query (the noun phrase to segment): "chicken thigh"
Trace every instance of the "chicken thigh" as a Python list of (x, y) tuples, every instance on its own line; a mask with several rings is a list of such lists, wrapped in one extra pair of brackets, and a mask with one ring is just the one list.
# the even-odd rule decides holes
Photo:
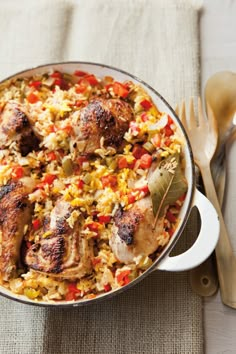
[(128, 263), (134, 262), (134, 258), (140, 256), (147, 256), (156, 251), (160, 243), (159, 237), (161, 236), (164, 230), (164, 217), (159, 219), (154, 230), (153, 228), (154, 218), (153, 214), (151, 198), (148, 196), (137, 201), (133, 204), (132, 208), (126, 211), (119, 209), (116, 213), (114, 218), (115, 222), (112, 228), (112, 236), (110, 240), (110, 247), (118, 260), (127, 264)]
[(18, 103), (12, 102), (14, 101), (9, 101), (5, 106), (0, 114), (0, 150), (9, 147), (15, 141), (22, 156), (26, 156), (30, 152), (34, 150), (38, 150), (39, 146), (39, 140), (36, 136), (30, 124), (29, 120), (27, 116)]
[(106, 147), (110, 146), (118, 149), (122, 142), (125, 133), (129, 127), (129, 123), (133, 118), (133, 112), (131, 106), (126, 102), (119, 99), (105, 99), (99, 98), (90, 102), (86, 107), (82, 109), (80, 113), (78, 126), (76, 130), (77, 136), (77, 140), (84, 142), (84, 150), (82, 152), (90, 154), (95, 152), (96, 149), (100, 148), (101, 144), (101, 138), (104, 138), (104, 146)]
[(28, 199), (28, 195), (32, 190), (32, 186), (27, 179), (27, 186), (21, 181), (13, 181), (1, 187), (0, 192), (0, 243), (0, 277), (5, 281), (9, 280), (14, 275), (20, 256), (20, 248), (23, 237), (24, 236), (25, 228), (31, 221), (31, 214), (32, 210), (31, 205)]
[(52, 211), (49, 219), (45, 220), (42, 230), (40, 230), (40, 239), (29, 248), (26, 253), (25, 260), (26, 265), (35, 270), (45, 273), (64, 278), (81, 278), (90, 272), (92, 267), (91, 260), (93, 254), (93, 250), (86, 239), (81, 238), (78, 223), (75, 223), (73, 228), (70, 227), (67, 221), (71, 214), (72, 209), (69, 203), (59, 200)]

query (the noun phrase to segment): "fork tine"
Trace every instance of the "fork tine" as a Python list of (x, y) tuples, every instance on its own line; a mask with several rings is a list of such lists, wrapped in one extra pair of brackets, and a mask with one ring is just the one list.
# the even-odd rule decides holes
[(181, 109), (180, 110), (180, 114), (179, 116), (182, 123), (185, 129), (187, 129), (187, 123), (186, 114), (185, 101), (182, 101)]
[(190, 120), (189, 118), (190, 127), (189, 125), (190, 130), (192, 130), (197, 127), (197, 123), (194, 110), (194, 102), (193, 97), (190, 98), (189, 107), (189, 114)]
[(206, 124), (206, 120), (203, 113), (203, 109), (201, 99), (202, 98), (198, 97), (198, 114), (199, 126)]

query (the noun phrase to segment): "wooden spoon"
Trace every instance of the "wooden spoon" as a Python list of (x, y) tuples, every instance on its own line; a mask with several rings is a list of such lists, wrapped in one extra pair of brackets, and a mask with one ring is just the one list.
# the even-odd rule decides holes
[[(217, 121), (219, 132), (218, 146), (211, 167), (216, 186), (216, 188), (220, 205), (222, 206), (224, 194), (226, 178), (226, 163), (225, 161), (227, 146), (231, 144), (236, 135), (236, 131), (235, 127), (236, 121), (236, 73), (225, 71), (214, 74), (208, 81), (205, 88), (205, 96), (206, 106), (209, 106), (213, 112)], [(228, 241), (224, 243), (219, 242), (217, 246), (217, 264), (220, 286), (222, 301), (226, 305), (236, 309), (236, 257), (234, 256), (231, 244)]]

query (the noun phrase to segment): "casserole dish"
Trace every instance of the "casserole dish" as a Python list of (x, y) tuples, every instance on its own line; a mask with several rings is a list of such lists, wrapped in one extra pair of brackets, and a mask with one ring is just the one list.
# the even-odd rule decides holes
[[(1, 294), (16, 300), (36, 305), (53, 306), (78, 306), (96, 302), (119, 293), (124, 290), (135, 284), (151, 272), (155, 270), (177, 271), (181, 271), (193, 268), (200, 264), (211, 254), (215, 247), (219, 236), (219, 227), (218, 218), (214, 209), (210, 202), (196, 189), (194, 177), (194, 164), (191, 149), (188, 138), (181, 123), (169, 105), (162, 96), (145, 83), (131, 75), (115, 68), (99, 64), (80, 62), (69, 62), (67, 63), (61, 63), (45, 65), (19, 73), (5, 80), (2, 84), (8, 80), (12, 80), (35, 77), (51, 72), (51, 77), (61, 84), (65, 85), (64, 81), (61, 81), (60, 73), (64, 73), (71, 74), (76, 72), (80, 77), (89, 72), (89, 77), (92, 87), (96, 82), (96, 78), (110, 77), (114, 78), (116, 83), (131, 81), (144, 89), (148, 96), (159, 111), (165, 112), (165, 119), (169, 119), (176, 127), (177, 131), (183, 142), (183, 147), (182, 151), (185, 166), (184, 171), (188, 187), (187, 192), (179, 213), (179, 221), (167, 245), (158, 253), (150, 266), (143, 272), (130, 281), (123, 283), (122, 287), (111, 289), (107, 292), (79, 299), (74, 299), (67, 298), (67, 301), (59, 299), (49, 301), (39, 300), (34, 300), (35, 290), (27, 297), (25, 295), (14, 293), (5, 287), (1, 286), (0, 290)], [(169, 254), (180, 237), (193, 206), (198, 208), (201, 218), (201, 229), (197, 239), (193, 246), (187, 251), (180, 255), (173, 257), (169, 257)], [(37, 103), (35, 94), (30, 94), (30, 104)], [(143, 106), (147, 111), (150, 103), (146, 100), (142, 100)], [(119, 89), (123, 89), (123, 97), (126, 97), (126, 87), (117, 84)], [(23, 144), (22, 146), (22, 156), (28, 155)], [(50, 237), (50, 231), (43, 234), (43, 238)], [(32, 138), (31, 142), (33, 146), (37, 145), (37, 141)], [(54, 180), (44, 179), (47, 184), (51, 184)], [(38, 80), (30, 83), (35, 87), (38, 85)], [(42, 271), (42, 268), (37, 268), (31, 264), (33, 269)], [(209, 238), (208, 234), (209, 225), (211, 228), (211, 234)], [(20, 175), (21, 171), (17, 170), (13, 173)], [(31, 251), (31, 259), (35, 257)], [(93, 138), (96, 141), (96, 131)], [(58, 276), (64, 275), (58, 271)], [(37, 229), (36, 219), (34, 228)], [(52, 109), (50, 105), (45, 109)], [(92, 231), (96, 231), (93, 224)], [(30, 262), (30, 256), (26, 261)], [(54, 270), (55, 276), (58, 270)], [(65, 111), (70, 110), (67, 106)], [(1, 256), (4, 257), (4, 251)]]

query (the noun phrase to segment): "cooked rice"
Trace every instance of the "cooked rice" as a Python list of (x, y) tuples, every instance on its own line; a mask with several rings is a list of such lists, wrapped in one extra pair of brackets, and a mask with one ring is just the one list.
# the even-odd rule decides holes
[[(23, 104), (35, 132), (42, 137), (39, 152), (30, 152), (27, 156), (22, 157), (16, 144), (12, 143), (8, 149), (0, 150), (0, 186), (4, 185), (14, 178), (14, 166), (23, 166), (25, 175), (31, 177), (39, 183), (48, 174), (57, 176), (51, 185), (47, 184), (43, 189), (35, 189), (29, 196), (29, 200), (34, 206), (32, 220), (42, 220), (51, 213), (56, 201), (61, 197), (72, 205), (74, 209), (67, 221), (71, 229), (82, 214), (84, 217), (84, 226), (94, 222), (94, 210), (97, 216), (105, 215), (112, 217), (108, 223), (101, 223), (97, 233), (85, 227), (80, 236), (89, 239), (95, 239), (95, 256), (93, 260), (93, 270), (91, 274), (81, 279), (70, 280), (57, 278), (29, 269), (19, 266), (16, 277), (7, 282), (2, 281), (2, 285), (16, 294), (24, 295), (29, 298), (38, 301), (76, 300), (83, 298), (93, 298), (104, 292), (119, 288), (136, 278), (152, 265), (153, 261), (168, 243), (178, 223), (178, 215), (183, 201), (179, 200), (168, 209), (176, 216), (176, 222), (171, 222), (165, 217), (165, 230), (158, 236), (159, 246), (155, 255), (137, 257), (131, 264), (126, 265), (118, 261), (114, 255), (109, 245), (113, 217), (120, 204), (125, 211), (132, 207), (127, 196), (131, 193), (137, 199), (145, 196), (133, 190), (145, 184), (147, 180), (148, 169), (140, 168), (139, 161), (135, 161), (132, 150), (135, 143), (151, 142), (157, 159), (161, 159), (182, 150), (183, 141), (174, 122), (170, 123), (171, 134), (167, 135), (164, 128), (168, 123), (168, 115), (164, 112), (160, 112), (144, 89), (131, 81), (123, 83), (129, 90), (128, 96), (122, 99), (130, 103), (134, 110), (136, 130), (131, 128), (123, 135), (126, 142), (122, 153), (118, 152), (112, 147), (105, 148), (103, 139), (101, 139), (100, 148), (96, 150), (96, 157), (83, 162), (77, 169), (81, 146), (74, 144), (76, 127), (79, 119), (79, 112), (90, 100), (97, 96), (117, 97), (113, 90), (112, 85), (106, 88), (107, 78), (97, 78), (97, 84), (87, 82), (84, 93), (79, 90), (81, 78), (75, 75), (59, 74), (62, 79), (58, 81), (48, 73), (42, 76), (9, 80), (0, 85), (0, 114), (6, 102), (12, 101)], [(104, 187), (101, 181), (101, 177), (116, 174), (118, 188)], [(37, 241), (37, 232), (29, 234), (27, 224), (23, 243)], [(118, 168), (118, 161), (123, 155), (129, 164), (135, 162), (133, 168)], [(141, 103), (146, 100), (151, 103), (151, 107), (145, 109)], [(159, 146), (155, 146), (154, 140), (157, 134), (160, 140)], [(36, 102), (32, 103), (29, 98), (32, 93), (36, 96)], [(74, 170), (72, 174), (66, 172), (66, 168), (70, 168), (71, 162)], [(31, 84), (37, 81), (41, 81), (38, 88)], [(77, 290), (71, 295), (71, 283)], [(78, 188), (78, 181), (83, 181), (83, 188)], [(50, 159), (51, 153), (55, 153), (55, 159)], [(44, 172), (40, 168), (41, 164), (45, 166)], [(51, 234), (43, 234), (46, 239)], [(1, 237), (0, 239), (0, 256), (1, 254)], [(96, 200), (96, 209), (93, 205)]]

